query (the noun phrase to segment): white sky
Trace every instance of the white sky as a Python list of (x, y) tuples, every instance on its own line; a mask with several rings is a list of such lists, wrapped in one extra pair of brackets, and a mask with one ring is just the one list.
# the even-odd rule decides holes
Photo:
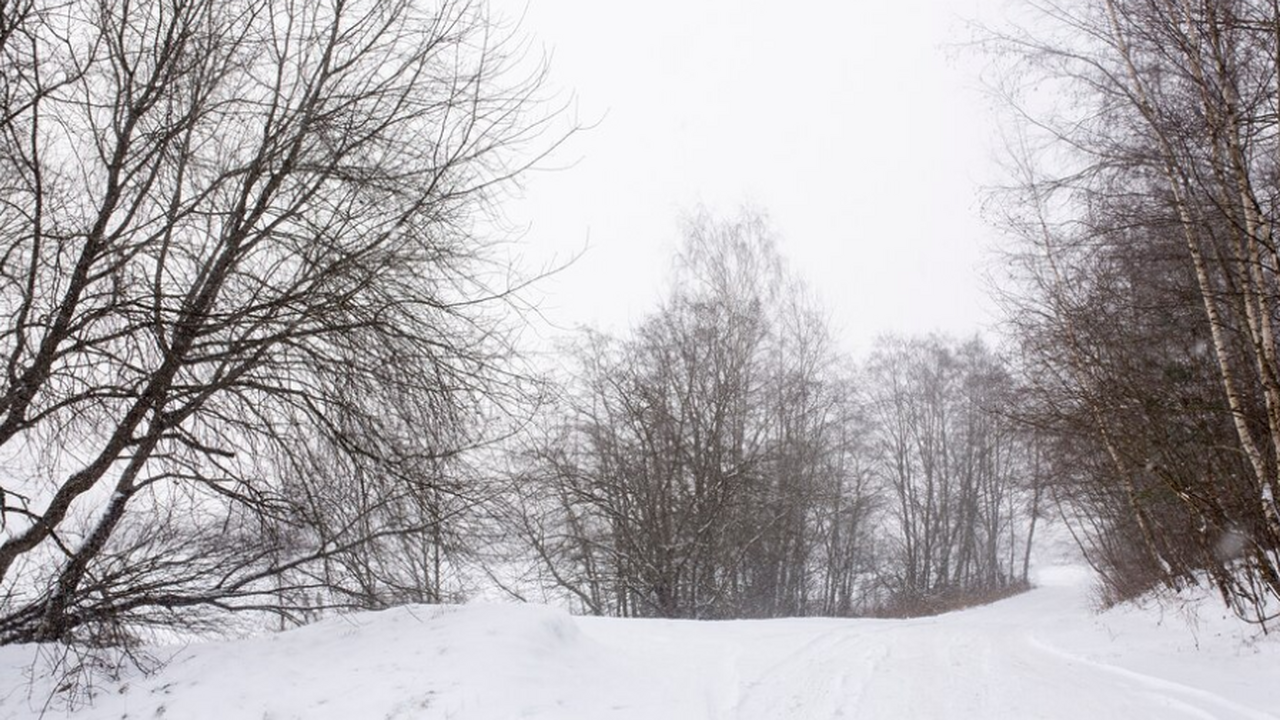
[(657, 301), (677, 242), (679, 215), (700, 203), (724, 215), (747, 203), (766, 211), (782, 239), (781, 251), (821, 298), (846, 349), (863, 350), (878, 333), (944, 331), (967, 335), (990, 324), (992, 316), (981, 279), (992, 232), (978, 218), (979, 185), (991, 180), (994, 134), (972, 59), (956, 63), (956, 43), (967, 37), (960, 19), (976, 15), (978, 0), (887, 0), (879, 2), (712, 0), (605, 2), (598, 0), (499, 0), (493, 6), (505, 15), (523, 16), (522, 27), (551, 58), (551, 88), (574, 98), (579, 121), (599, 124), (572, 139), (552, 163), (570, 167), (528, 177), (525, 196), (506, 208), (512, 220), (527, 228), (527, 262), (587, 252), (575, 265), (541, 286), (543, 312), (560, 325), (590, 324), (619, 332), (641, 318)]

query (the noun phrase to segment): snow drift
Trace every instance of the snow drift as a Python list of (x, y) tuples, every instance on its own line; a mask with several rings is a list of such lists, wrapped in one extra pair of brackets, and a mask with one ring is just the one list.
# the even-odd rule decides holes
[(0, 718), (50, 717), (317, 720), (506, 720), (514, 717), (571, 720), (664, 720), (862, 718), (1091, 718), (1173, 718), (1273, 720), (1280, 717), (1280, 643), (1235, 619), (1207, 598), (1184, 602), (1177, 611), (1161, 605), (1125, 606), (1097, 616), (1089, 610), (1089, 573), (1078, 566), (1060, 565), (1041, 569), (1036, 590), (989, 606), (913, 620), (810, 619), (708, 622), (575, 618), (553, 608), (525, 605), (409, 607), (330, 620), (264, 638), (152, 649), (168, 662), (154, 675), (128, 671), (117, 680), (98, 679), (92, 704), (74, 709), (47, 703), (55, 683), (32, 646), (0, 648)]

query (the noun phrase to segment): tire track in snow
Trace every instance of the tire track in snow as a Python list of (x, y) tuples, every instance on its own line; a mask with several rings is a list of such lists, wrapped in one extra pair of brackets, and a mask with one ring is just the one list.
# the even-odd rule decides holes
[[(1230, 697), (1222, 673), (1205, 673), (1204, 682), (1181, 683), (1090, 660), (1046, 644), (1039, 636), (1076, 635), (1084, 647), (1106, 650), (1115, 639), (1098, 632), (1087, 608), (1087, 587), (1050, 586), (989, 606), (915, 620), (809, 619), (708, 623), (605, 625), (632, 638), (614, 647), (626, 654), (642, 636), (643, 660), (635, 677), (643, 684), (671, 688), (670, 702), (654, 712), (610, 715), (621, 720), (886, 720), (938, 719), (1025, 720), (1280, 720), (1268, 698), (1276, 697), (1267, 667), (1252, 668), (1246, 677), (1269, 678), (1258, 686), (1263, 690)], [(1165, 665), (1159, 654), (1167, 645), (1136, 633), (1148, 642), (1128, 649), (1173, 674), (1188, 666), (1183, 662)], [(1221, 647), (1202, 661), (1223, 656)], [(1274, 654), (1259, 657), (1265, 665)]]
[(818, 635), (762, 666), (739, 674), (746, 681), (740, 683), (737, 701), (726, 709), (724, 716), (741, 720), (776, 720), (780, 718), (833, 719), (855, 717), (858, 702), (877, 666), (888, 654), (887, 647), (873, 638), (891, 628), (832, 627), (826, 633)]
[(1044, 641), (1032, 634), (1027, 634), (1026, 641), (1029, 646), (1069, 664), (1087, 667), (1124, 680), (1137, 682), (1161, 698), (1173, 700), (1169, 694), (1183, 696), (1175, 701), (1184, 708), (1210, 720), (1225, 720), (1222, 715), (1212, 713), (1184, 698), (1190, 698), (1229, 711), (1242, 720), (1280, 720), (1280, 714), (1254, 709), (1207, 690), (1095, 660), (1063, 650)]

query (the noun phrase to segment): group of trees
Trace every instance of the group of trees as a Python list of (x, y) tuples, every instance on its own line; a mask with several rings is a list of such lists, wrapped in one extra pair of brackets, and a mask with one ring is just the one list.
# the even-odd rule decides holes
[(688, 224), (672, 290), (660, 308), (623, 339), (589, 332), (570, 352), (575, 365), (561, 383), (563, 394), (513, 459), (512, 494), (503, 525), (518, 529), (545, 583), (566, 593), (590, 613), (703, 618), (878, 612), (914, 613), (1006, 590), (1026, 578), (1019, 559), (1028, 537), (1027, 443), (1004, 412), (1013, 381), (999, 360), (977, 340), (961, 345), (942, 339), (884, 340), (864, 370), (839, 357), (820, 311), (778, 257), (765, 221), (749, 213), (727, 223), (700, 216)]
[(229, 610), (258, 609), (296, 618), (310, 610), (439, 599), (449, 518), (466, 504), (457, 453), (478, 441), (483, 422), (524, 391), (511, 371), (501, 317), (486, 308), (505, 302), (507, 270), (476, 229), (500, 185), (548, 144), (534, 101), (541, 75), (514, 76), (505, 39), (478, 5), (447, 0), (426, 6), (410, 0), (108, 0), (57, 2), (14, 0), (0, 4), (0, 448), (0, 643), (70, 639), (119, 644), (147, 625), (172, 623), (188, 629)]
[(1280, 186), (1280, 7), (1256, 0), (1095, 0), (1067, 5), (1044, 3), (1037, 31), (998, 38), (1037, 90), (1016, 96), (1026, 120), (1015, 144), (1016, 186), (997, 199), (1015, 238), (1016, 280), (1007, 301), (1026, 386), (1025, 420), (1041, 428), (1053, 489), (1071, 508), (1114, 598), (1127, 597), (1161, 583), (1176, 587), (1208, 577), (1242, 615), (1265, 621), (1268, 605), (1280, 596), (1280, 362), (1275, 328), (1280, 319), (1280, 255), (1274, 230)]
[(886, 576), (896, 604), (905, 612), (924, 612), (954, 596), (994, 593), (1027, 579), (1030, 545), (1040, 511), (1041, 481), (1035, 461), (1035, 436), (1013, 418), (1015, 387), (1010, 370), (977, 339), (961, 344), (933, 337), (924, 339), (883, 341), (868, 360), (864, 381), (875, 451), (873, 464), (884, 489), (891, 544)]
[(885, 338), (861, 365), (840, 355), (820, 309), (779, 256), (766, 221), (751, 212), (727, 221), (700, 215), (688, 222), (670, 290), (654, 312), (623, 337), (584, 331), (564, 350), (565, 367), (537, 384), (519, 369), (510, 335), (515, 275), (491, 241), (493, 202), (505, 184), (556, 143), (540, 81), (478, 2), (399, 0), (8, 0), (0, 11), (0, 643), (57, 640), (124, 643), (152, 624), (195, 627), (241, 609), (300, 619), (318, 611), (444, 599), (452, 560), (485, 520), (492, 546), (527, 563), (535, 583), (596, 614), (696, 617), (926, 612), (1024, 584), (1035, 521), (1046, 501), (1062, 503), (1115, 597), (1209, 577), (1241, 613), (1261, 619), (1280, 591), (1280, 250), (1273, 229), (1280, 189), (1280, 8), (1262, 0), (1091, 0), (1037, 4), (1054, 30), (995, 37), (1035, 92), (1013, 96), (1025, 120), (1014, 140), (1017, 184), (997, 199), (1003, 223), (1016, 236), (1007, 304), (1015, 354), (1010, 364), (978, 340)]
[[(325, 610), (444, 600), (451, 563), (470, 538), (481, 502), (558, 587), (595, 613), (711, 617), (859, 612), (948, 590), (1012, 583), (1018, 480), (991, 405), (1007, 381), (983, 348), (933, 342), (885, 351), (906, 353), (870, 375), (907, 371), (892, 396), (868, 397), (863, 380), (838, 356), (820, 312), (778, 257), (765, 222), (751, 214), (727, 223), (701, 217), (690, 224), (673, 293), (627, 339), (586, 332), (568, 353), (573, 365), (532, 424), (520, 429), (543, 386), (519, 371), (508, 335), (513, 274), (483, 229), (497, 191), (558, 139), (544, 134), (555, 111), (537, 103), (542, 70), (519, 75), (507, 39), (478, 3), (401, 0), (104, 0), (58, 3), (16, 0), (0, 5), (0, 248), (0, 643), (39, 641), (129, 642), (150, 627), (212, 628), (228, 612), (250, 610), (298, 621)], [(511, 469), (496, 499), (483, 497), (471, 468), (505, 456)], [(495, 433), (508, 439), (501, 453), (486, 443)]]

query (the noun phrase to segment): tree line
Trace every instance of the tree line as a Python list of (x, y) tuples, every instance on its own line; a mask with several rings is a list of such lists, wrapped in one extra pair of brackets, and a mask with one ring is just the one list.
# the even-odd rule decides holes
[(94, 0), (8, 0), (0, 13), (0, 643), (62, 640), (106, 646), (139, 642), (153, 629), (216, 630), (234, 613), (266, 614), (288, 624), (333, 611), (455, 599), (464, 573), (489, 554), (491, 579), (519, 594), (530, 588), (597, 614), (704, 618), (926, 613), (1023, 588), (1037, 520), (1051, 507), (1069, 519), (1113, 598), (1209, 581), (1240, 614), (1262, 621), (1280, 593), (1280, 299), (1280, 255), (1273, 232), (1280, 174), (1280, 10), (1259, 0), (1098, 0), (1035, 4), (1045, 17), (1030, 30), (992, 34), (1016, 111), (1011, 187), (992, 195), (991, 209), (1009, 234), (1006, 345), (940, 337), (884, 338), (858, 362), (841, 352), (820, 305), (785, 263), (761, 214), (688, 220), (668, 290), (655, 310), (625, 334), (582, 331), (567, 342), (555, 372), (536, 374), (518, 352), (523, 277), (499, 247), (502, 192), (566, 136), (543, 94), (544, 70), (477, 0)]
[(1021, 115), (1011, 134), (1013, 185), (993, 198), (998, 217), (1013, 238), (1006, 304), (1025, 388), (1024, 420), (1042, 430), (1055, 494), (1069, 506), (1113, 600), (1130, 597), (1156, 586), (1213, 585), (1242, 616), (1265, 622), (1280, 596), (1280, 368), (1275, 331), (1280, 312), (1280, 254), (1275, 237), (1280, 139), (1280, 8), (1257, 0), (1095, 0), (1081, 3), (1036, 3), (1041, 16), (1030, 29), (994, 34), (991, 39), (1010, 66), (1008, 96)]
[(532, 579), (586, 611), (611, 615), (707, 618), (886, 613), (917, 614), (997, 595), (1026, 583), (1025, 555), (1034, 511), (1027, 439), (1004, 408), (1013, 396), (1013, 378), (1004, 363), (979, 340), (884, 338), (861, 368), (840, 354), (817, 303), (781, 259), (766, 220), (750, 212), (726, 221), (701, 213), (687, 223), (671, 289), (659, 308), (622, 338), (588, 331), (567, 352), (572, 364), (558, 381), (562, 391), (512, 457), (510, 493), (501, 524), (516, 531), (533, 564)]

